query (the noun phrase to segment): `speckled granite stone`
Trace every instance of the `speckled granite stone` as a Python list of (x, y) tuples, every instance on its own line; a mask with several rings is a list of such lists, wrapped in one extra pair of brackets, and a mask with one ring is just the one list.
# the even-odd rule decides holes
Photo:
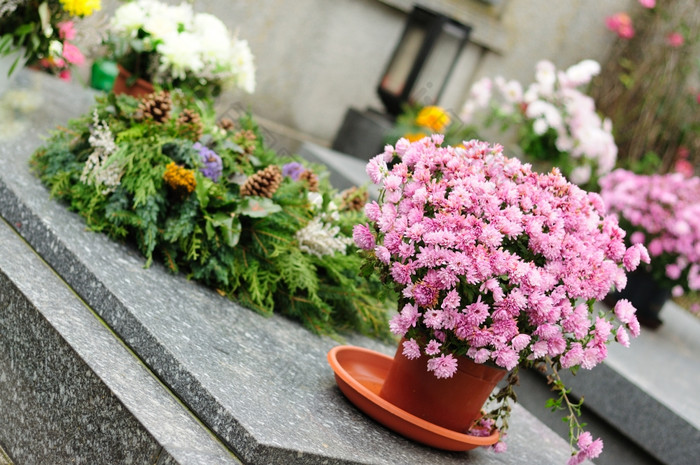
[(114, 336), (4, 221), (0, 220), (0, 442), (17, 464), (112, 464), (119, 463), (142, 464), (233, 464), (240, 463), (206, 431)]
[[(347, 402), (335, 385), (333, 374), (326, 361), (326, 353), (337, 342), (313, 335), (295, 323), (278, 316), (265, 318), (222, 297), (211, 290), (168, 273), (159, 264), (144, 270), (144, 261), (133, 249), (111, 241), (103, 235), (86, 232), (82, 220), (48, 198), (47, 192), (28, 171), (27, 158), (40, 143), (36, 134), (46, 131), (48, 123), (64, 123), (69, 116), (85, 111), (86, 97), (82, 91), (48, 79), (43, 81), (43, 112), (49, 115), (48, 121), (0, 146), (0, 212), (131, 348), (244, 462), (255, 464), (402, 464), (406, 463), (535, 464), (562, 464), (568, 456), (568, 445), (525, 410), (516, 405), (511, 424), (508, 454), (494, 454), (482, 448), (466, 453), (446, 453), (412, 443), (374, 423)], [(395, 349), (367, 339), (352, 337), (348, 341), (392, 355)]]
[(3, 448), (1, 446), (0, 448), (0, 465), (13, 465), (12, 461), (11, 460), (7, 455)]

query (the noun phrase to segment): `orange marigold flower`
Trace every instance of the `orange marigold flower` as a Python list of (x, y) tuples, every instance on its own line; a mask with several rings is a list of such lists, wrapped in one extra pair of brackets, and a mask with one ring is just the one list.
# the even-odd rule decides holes
[(406, 133), (403, 137), (407, 139), (408, 141), (412, 143), (420, 140), (427, 136), (427, 134), (420, 132), (418, 133)]
[(193, 192), (196, 186), (196, 181), (194, 175), (194, 171), (180, 166), (173, 162), (172, 162), (167, 165), (163, 178), (174, 190), (183, 190), (189, 193)]
[(450, 117), (440, 106), (427, 106), (422, 108), (418, 114), (415, 121), (419, 125), (428, 128), (434, 132), (441, 133), (450, 123)]

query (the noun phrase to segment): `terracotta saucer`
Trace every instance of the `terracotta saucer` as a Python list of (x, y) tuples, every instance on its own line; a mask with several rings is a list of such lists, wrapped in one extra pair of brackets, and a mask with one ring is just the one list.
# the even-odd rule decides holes
[(394, 358), (365, 348), (350, 346), (336, 346), (328, 352), (328, 361), (335, 373), (336, 382), (343, 393), (353, 404), (363, 412), (388, 428), (408, 438), (426, 445), (441, 449), (453, 451), (465, 451), (481, 446), (488, 446), (496, 443), (499, 438), (498, 431), (484, 438), (461, 433), (441, 427), (415, 416), (379, 397), (379, 393)]

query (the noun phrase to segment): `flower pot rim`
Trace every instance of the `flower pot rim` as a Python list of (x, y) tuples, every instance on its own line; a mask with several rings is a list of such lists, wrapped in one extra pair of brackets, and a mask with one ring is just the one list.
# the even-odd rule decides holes
[[(376, 383), (382, 383), (389, 367), (394, 359), (390, 356), (365, 348), (347, 345), (340, 345), (332, 348), (327, 355), (328, 361), (335, 374), (337, 383), (344, 395), (357, 407), (365, 413), (384, 425), (405, 436), (428, 445), (443, 449), (458, 451), (465, 451), (480, 446), (489, 446), (494, 444), (498, 441), (500, 436), (497, 430), (488, 436), (482, 437), (457, 432), (434, 424), (416, 416), (394, 405), (381, 397), (366, 385), (360, 381), (358, 377), (366, 377), (368, 372), (356, 373), (352, 368), (352, 363), (344, 363), (344, 359), (352, 359), (355, 364), (364, 365), (363, 368), (374, 369), (377, 375), (372, 381)], [(421, 435), (419, 440), (415, 435)]]

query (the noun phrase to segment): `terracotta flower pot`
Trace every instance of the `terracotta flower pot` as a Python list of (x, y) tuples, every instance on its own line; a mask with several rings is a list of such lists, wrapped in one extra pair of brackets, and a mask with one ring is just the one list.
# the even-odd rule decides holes
[(504, 369), (475, 363), (469, 357), (458, 357), (458, 370), (452, 378), (440, 379), (426, 369), (428, 357), (424, 356), (414, 360), (410, 360), (402, 354), (402, 344), (399, 344), (391, 367), (380, 392), (379, 396), (398, 407), (432, 423), (457, 432), (466, 433), (480, 415), (484, 404), (495, 387), (508, 371)]
[[(393, 364), (393, 359), (387, 355), (364, 348), (352, 346), (335, 346), (328, 352), (328, 361), (333, 369), (338, 386), (345, 396), (359, 409), (391, 430), (420, 443), (440, 449), (454, 451), (466, 451), (482, 446), (489, 446), (496, 443), (500, 436), (497, 430), (487, 436), (466, 434), (440, 426), (417, 416), (378, 396)], [(453, 406), (459, 402), (453, 401)]]
[(119, 72), (115, 80), (112, 91), (116, 94), (127, 94), (139, 98), (154, 92), (154, 88), (152, 84), (144, 79), (138, 78), (131, 87), (127, 85), (127, 79), (131, 78), (131, 73), (125, 69), (120, 65), (118, 65)]

